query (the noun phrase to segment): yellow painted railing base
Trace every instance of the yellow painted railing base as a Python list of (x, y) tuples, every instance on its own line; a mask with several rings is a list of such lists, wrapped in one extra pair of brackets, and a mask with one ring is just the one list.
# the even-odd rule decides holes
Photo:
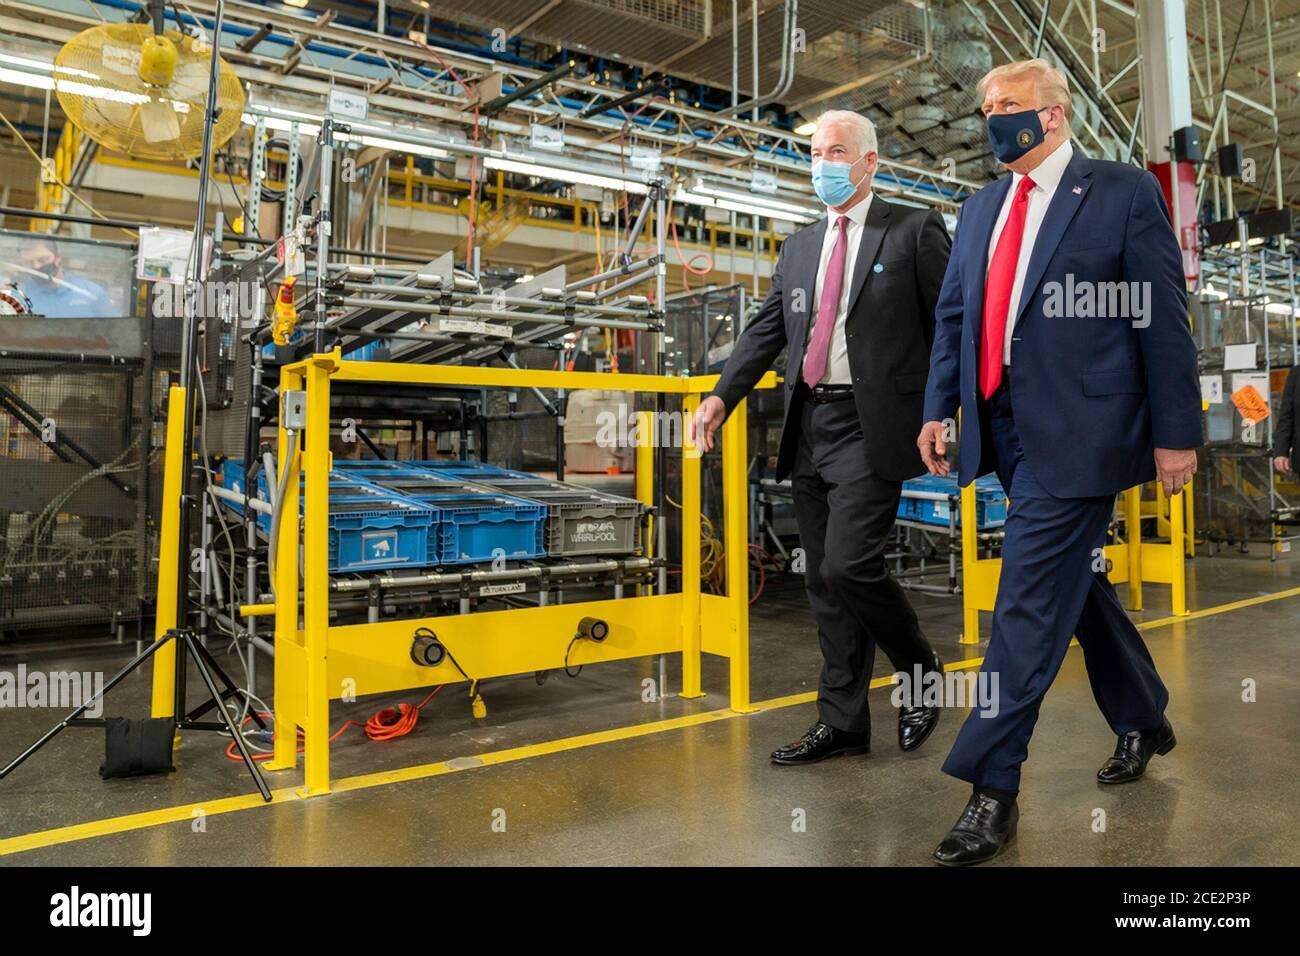
[[(329, 417), (331, 381), (353, 381), (525, 388), (587, 388), (680, 395), (687, 415), (716, 383), (718, 376), (684, 377), (342, 361), (338, 350), (283, 367), (280, 388), (307, 391), (307, 426), (292, 456), (287, 435), (281, 427), (278, 446), (286, 514), (302, 513), (302, 577), (299, 581), (299, 539), (291, 532), (281, 534), (276, 557), (275, 605), (244, 605), (241, 615), (275, 616), (275, 754), (262, 769), (283, 772), (298, 767), (297, 730), (302, 730), (304, 782), (297, 795), (306, 798), (329, 794), (329, 701), (464, 681), (465, 677), (449, 659), (434, 668), (417, 666), (409, 657), (413, 633), (419, 626), (433, 630), (472, 680), (553, 669), (573, 666), (670, 653), (682, 654), (683, 697), (699, 697), (700, 654), (718, 655), (729, 661), (729, 700), (734, 713), (753, 712), (749, 693), (746, 417), (742, 401), (722, 429), (726, 597), (700, 593), (700, 460), (697, 448), (682, 448), (682, 591), (674, 594), (645, 593), (619, 599), (333, 627), (329, 621), (328, 531)], [(648, 505), (653, 499), (653, 449), (637, 449), (637, 497)], [(572, 641), (580, 617), (599, 616), (611, 626), (604, 642)], [(154, 669), (154, 710), (170, 706), (173, 690), (172, 669), (159, 663)], [(178, 481), (181, 425), (179, 415), (169, 416), (167, 480)], [(179, 495), (168, 496), (164, 489), (164, 523), (179, 505)], [(772, 388), (776, 377), (768, 372), (758, 387)], [(160, 609), (166, 597), (160, 574)], [(172, 409), (181, 408), (173, 388)]]
[[(1140, 521), (1144, 513), (1140, 487), (1129, 488), (1122, 495), (1126, 540), (1105, 547), (1104, 554), (1109, 566), (1108, 577), (1114, 585), (1128, 583), (1129, 610), (1141, 610), (1143, 606), (1143, 585), (1147, 583), (1167, 584), (1171, 589), (1171, 611), (1176, 616), (1187, 615), (1185, 564), (1187, 537), (1184, 529), (1192, 523), (1192, 495), (1190, 486), (1169, 500), (1158, 487), (1155, 507), (1166, 509), (1169, 541), (1142, 541)], [(960, 644), (974, 645), (979, 643), (979, 612), (994, 610), (1002, 562), (1000, 558), (979, 558), (976, 523), (963, 521), (961, 532), (962, 566), (963, 628)], [(974, 483), (961, 489), (961, 512), (963, 517), (977, 514)]]

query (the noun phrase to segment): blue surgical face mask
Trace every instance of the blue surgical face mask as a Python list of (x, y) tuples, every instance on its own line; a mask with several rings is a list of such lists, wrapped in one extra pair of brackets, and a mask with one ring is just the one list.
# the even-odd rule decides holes
[(842, 205), (852, 197), (861, 181), (854, 183), (851, 179), (851, 163), (814, 160), (812, 167), (812, 183), (819, 198), (828, 206), (832, 207)]
[(1045, 134), (1038, 115), (1043, 109), (1001, 114), (991, 114), (987, 117), (988, 139), (993, 154), (999, 162), (1006, 164), (1016, 161), (1044, 141)]

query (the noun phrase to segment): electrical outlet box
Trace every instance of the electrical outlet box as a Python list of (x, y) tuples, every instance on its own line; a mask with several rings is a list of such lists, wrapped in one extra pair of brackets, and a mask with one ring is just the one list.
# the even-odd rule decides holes
[(288, 430), (301, 431), (306, 428), (306, 392), (299, 390), (289, 390), (282, 393), (281, 421), (284, 428)]

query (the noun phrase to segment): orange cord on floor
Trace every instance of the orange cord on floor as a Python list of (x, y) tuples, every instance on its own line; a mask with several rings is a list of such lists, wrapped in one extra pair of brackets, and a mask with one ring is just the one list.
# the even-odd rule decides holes
[[(415, 728), (422, 710), (446, 685), (438, 685), (418, 706), (403, 702), (393, 707), (385, 708), (375, 713), (363, 723), (353, 720), (346, 721), (328, 740), (332, 743), (351, 727), (360, 726), (369, 739), (375, 741), (391, 740), (407, 735)], [(225, 755), (234, 762), (242, 762), (243, 758), (237, 751), (235, 741), (231, 740)], [(297, 752), (303, 752), (304, 736), (299, 728), (297, 734)], [(273, 758), (273, 753), (253, 754), (254, 762)], [(274, 716), (269, 713), (258, 713), (259, 718), (266, 719)], [(254, 719), (251, 715), (244, 719), (242, 727)]]

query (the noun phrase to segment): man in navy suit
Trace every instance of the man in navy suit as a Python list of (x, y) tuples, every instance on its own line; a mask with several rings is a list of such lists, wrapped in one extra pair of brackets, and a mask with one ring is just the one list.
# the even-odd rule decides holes
[(1088, 159), (1070, 143), (1070, 96), (1063, 75), (1042, 59), (996, 67), (981, 82), (990, 146), (1010, 173), (964, 202), (936, 311), (936, 331), (918, 448), (931, 474), (948, 474), (946, 436), (960, 407), (959, 467), (962, 484), (996, 471), (1010, 500), (992, 634), (982, 670), (998, 677), (996, 705), (970, 713), (943, 768), (975, 788), (965, 810), (933, 855), (938, 862), (957, 866), (991, 859), (1015, 836), (1020, 771), (1043, 697), (1058, 671), (1073, 635), (1079, 639), (1096, 701), (1119, 741), (1114, 754), (1096, 776), (1106, 785), (1140, 778), (1152, 756), (1172, 750), (1175, 736), (1164, 714), (1168, 696), (1147, 650), (1106, 577), (1103, 550), (1117, 492), (1157, 477), (1171, 496), (1194, 474), (1201, 430), (1196, 350), (1189, 330), (1181, 254), (1160, 188), (1153, 174), (1129, 165)]

